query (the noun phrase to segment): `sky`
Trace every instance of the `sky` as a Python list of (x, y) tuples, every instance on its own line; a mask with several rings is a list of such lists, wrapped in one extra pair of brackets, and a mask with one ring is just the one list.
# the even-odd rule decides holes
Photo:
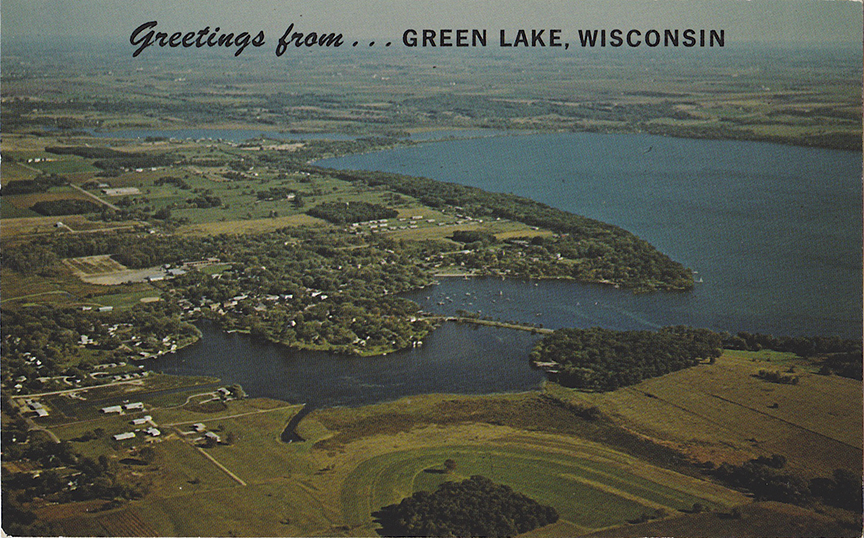
[(843, 42), (859, 46), (862, 41), (862, 2), (846, 0), (461, 0), (58, 0), (3, 0), (0, 12), (0, 37), (53, 36), (116, 39), (126, 44), (133, 29), (146, 21), (157, 20), (161, 31), (196, 31), (208, 26), (235, 32), (264, 30), (268, 37), (281, 35), (288, 24), (295, 23), (295, 31), (344, 34), (348, 39), (391, 39), (397, 42), (406, 28), (486, 28), (495, 33), (498, 29), (563, 28), (566, 35), (574, 35), (578, 29), (617, 28), (629, 29), (700, 28), (725, 29), (729, 42), (803, 43), (807, 44)]

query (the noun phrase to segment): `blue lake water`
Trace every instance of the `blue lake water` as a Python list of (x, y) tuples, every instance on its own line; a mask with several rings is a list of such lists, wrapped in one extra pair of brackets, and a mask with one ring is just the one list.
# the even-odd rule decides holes
[[(560, 325), (626, 327), (648, 327), (681, 323), (721, 330), (766, 332), (778, 335), (821, 334), (860, 338), (862, 325), (861, 220), (861, 153), (796, 147), (762, 143), (680, 139), (645, 135), (548, 134), (448, 141), (320, 161), (321, 166), (343, 169), (379, 170), (426, 177), (525, 196), (562, 209), (625, 227), (692, 269), (702, 281), (692, 293), (633, 295), (627, 292), (570, 283), (544, 284), (555, 291), (543, 298), (544, 308), (561, 310)], [(584, 308), (586, 302), (598, 302), (598, 309)], [(517, 302), (534, 302), (526, 296)]]
[[(861, 155), (857, 153), (742, 142), (690, 140), (637, 135), (558, 134), (463, 139), (433, 143), (318, 162), (321, 166), (388, 171), (427, 177), (522, 195), (560, 208), (622, 226), (644, 238), (675, 259), (696, 270), (702, 281), (693, 292), (639, 294), (604, 286), (555, 281), (443, 278), (439, 285), (406, 295), (427, 311), (450, 314), (461, 308), (502, 320), (534, 323), (548, 328), (601, 326), (616, 329), (649, 329), (678, 323), (734, 332), (743, 330), (781, 335), (821, 334), (860, 338), (862, 324), (861, 221)], [(241, 383), (251, 396), (267, 396), (315, 406), (362, 405), (428, 392), (477, 393), (528, 390), (541, 384), (542, 374), (528, 367), (527, 354), (538, 337), (527, 332), (446, 324), (430, 335), (423, 347), (373, 358), (354, 358), (291, 350), (243, 335), (222, 333), (205, 325), (203, 341), (154, 363), (154, 369), (176, 374), (215, 375), (227, 383)]]

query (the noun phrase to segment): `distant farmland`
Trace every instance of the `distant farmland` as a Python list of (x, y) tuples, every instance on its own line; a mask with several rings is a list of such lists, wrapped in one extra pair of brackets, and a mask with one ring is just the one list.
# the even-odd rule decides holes
[(784, 359), (767, 353), (727, 352), (713, 365), (703, 365), (646, 381), (635, 386), (604, 394), (571, 393), (575, 397), (598, 406), (625, 426), (658, 438), (673, 441), (679, 448), (699, 460), (740, 462), (759, 455), (782, 454), (788, 458), (788, 467), (806, 477), (829, 476), (834, 469), (843, 468), (860, 473), (862, 454), (861, 382), (836, 376), (822, 376), (806, 372), (804, 367), (798, 364), (799, 385), (787, 385), (772, 383), (753, 377), (760, 369), (787, 369), (794, 364), (777, 362)]

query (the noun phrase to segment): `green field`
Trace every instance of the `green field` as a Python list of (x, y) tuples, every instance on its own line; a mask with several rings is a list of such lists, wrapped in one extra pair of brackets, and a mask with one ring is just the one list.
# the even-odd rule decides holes
[(153, 289), (143, 291), (128, 293), (124, 293), (99, 296), (96, 301), (100, 304), (117, 308), (131, 308), (144, 300), (152, 298), (158, 298), (159, 294), (158, 290)]
[[(564, 443), (553, 448), (526, 437), (522, 443), (493, 446), (447, 446), (392, 452), (363, 461), (345, 480), (342, 491), (342, 503), (346, 520), (352, 527), (359, 525), (373, 529), (372, 513), (383, 506), (398, 502), (415, 491), (433, 491), (443, 480), (459, 480), (481, 473), (496, 482), (508, 485), (541, 503), (555, 507), (563, 520), (579, 528), (582, 532), (623, 524), (659, 509), (668, 514), (690, 509), (695, 502), (717, 510), (744, 502), (744, 496), (709, 483), (650, 466), (615, 451), (590, 444)], [(451, 474), (443, 473), (442, 463), (448, 457), (457, 462), (457, 470)]]

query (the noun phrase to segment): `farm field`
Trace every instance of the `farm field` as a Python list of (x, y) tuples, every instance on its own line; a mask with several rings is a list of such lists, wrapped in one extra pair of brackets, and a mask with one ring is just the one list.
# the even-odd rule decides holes
[(712, 365), (703, 365), (646, 381), (634, 386), (604, 394), (570, 393), (574, 398), (597, 406), (625, 427), (657, 439), (665, 439), (697, 460), (738, 463), (761, 455), (782, 454), (788, 458), (787, 466), (806, 477), (827, 476), (836, 468), (860, 469), (862, 453), (861, 383), (857, 381), (836, 376), (822, 376), (807, 372), (803, 366), (798, 366), (799, 385), (773, 384), (753, 376), (761, 369), (786, 371), (790, 365), (784, 363), (788, 358), (765, 352), (726, 352)]

